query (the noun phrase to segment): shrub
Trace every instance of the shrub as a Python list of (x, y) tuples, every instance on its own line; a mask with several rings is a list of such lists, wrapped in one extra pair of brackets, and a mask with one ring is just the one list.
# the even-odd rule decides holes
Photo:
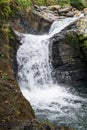
[(70, 0), (70, 4), (74, 7), (80, 10), (84, 8), (84, 4), (83, 4), (82, 0)]

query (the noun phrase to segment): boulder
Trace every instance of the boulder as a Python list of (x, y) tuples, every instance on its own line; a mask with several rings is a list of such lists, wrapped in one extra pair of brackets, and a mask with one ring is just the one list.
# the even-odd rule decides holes
[(77, 24), (79, 32), (79, 34), (81, 34), (86, 37), (87, 35), (87, 16), (86, 16), (82, 18), (77, 22)]
[(76, 16), (77, 17), (81, 15), (81, 11), (75, 9), (73, 12), (75, 17)]
[(66, 16), (69, 17), (73, 17), (74, 16), (74, 12), (70, 11), (67, 13), (66, 12)]
[(87, 8), (84, 8), (83, 12), (85, 16), (86, 14), (87, 16)]
[(62, 8), (59, 10), (59, 13), (69, 13), (67, 12), (72, 11), (72, 7), (70, 6)]
[(56, 35), (51, 44), (52, 50), (52, 57), (51, 62), (53, 67), (53, 71), (52, 75), (55, 80), (57, 80), (58, 83), (61, 83), (73, 86), (75, 86), (73, 85), (77, 86), (85, 84), (86, 86), (87, 82), (87, 74), (86, 76), (87, 70), (87, 50), (86, 46), (82, 45), (83, 43), (84, 45), (84, 41), (87, 40), (87, 39), (81, 39), (80, 41), (80, 36), (78, 32), (78, 29), (73, 28), (73, 31), (72, 28), (70, 32), (70, 30), (66, 30), (61, 32), (61, 35), (58, 34), (56, 38)]
[(49, 9), (53, 11), (55, 10), (60, 11), (58, 10), (62, 7), (59, 5), (51, 5), (53, 6), (48, 6)]

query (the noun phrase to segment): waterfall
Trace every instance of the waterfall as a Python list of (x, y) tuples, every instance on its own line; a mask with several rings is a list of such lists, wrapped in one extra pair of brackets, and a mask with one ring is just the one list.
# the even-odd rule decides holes
[[(59, 20), (54, 22), (51, 27), (49, 31), (49, 34), (41, 35), (23, 34), (22, 34), (23, 36), (21, 40), (22, 46), (21, 45), (17, 53), (17, 59), (19, 67), (18, 78), (19, 83), (22, 88), (26, 88), (32, 91), (38, 88), (46, 88), (52, 86), (52, 82), (51, 72), (52, 72), (50, 63), (49, 54), (49, 47), (50, 41), (49, 39), (55, 34), (61, 32), (64, 28), (68, 26), (74, 22), (78, 20), (78, 18), (74, 17), (76, 18), (68, 18)], [(18, 36), (19, 35), (20, 36), (21, 35), (16, 32)]]
[[(82, 98), (76, 95), (74, 95), (68, 91), (66, 89), (64, 86), (61, 86), (55, 83), (54, 82), (51, 75), (52, 71), (52, 67), (50, 61), (49, 50), (50, 38), (54, 36), (55, 34), (59, 33), (66, 27), (78, 20), (81, 17), (77, 18), (79, 17), (75, 18), (70, 18), (62, 19), (53, 23), (50, 29), (48, 34), (42, 35), (22, 34), (16, 32), (17, 35), (22, 36), (21, 41), (20, 41), (22, 44), (18, 50), (17, 52), (18, 72), (18, 80), (20, 87), (21, 90), (26, 99), (30, 101), (35, 111), (37, 116), (42, 118), (45, 119), (47, 118), (48, 119), (55, 121), (59, 121), (60, 125), (62, 122), (61, 118), (64, 119), (65, 122), (63, 123), (70, 124), (70, 120), (74, 121), (72, 122), (74, 123), (78, 123), (77, 119), (78, 117), (76, 114), (76, 112), (80, 112), (81, 108), (81, 103), (86, 101)], [(67, 117), (66, 119), (65, 121), (65, 117)], [(76, 110), (75, 111), (75, 112), (72, 111)], [(84, 116), (84, 111), (83, 114)]]

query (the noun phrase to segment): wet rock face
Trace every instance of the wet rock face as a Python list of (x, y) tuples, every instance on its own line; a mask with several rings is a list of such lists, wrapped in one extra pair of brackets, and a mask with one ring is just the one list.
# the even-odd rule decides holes
[[(36, 118), (35, 120), (29, 121), (29, 120), (22, 122), (17, 123), (15, 127), (15, 123), (14, 125), (13, 123), (13, 127), (10, 127), (8, 126), (6, 130), (9, 130), (9, 127), (10, 129), (11, 130), (74, 130), (74, 129), (66, 126), (66, 127), (61, 126), (57, 126), (47, 121), (48, 122), (44, 121), (42, 122), (37, 120)], [(12, 125), (8, 124), (11, 126), (12, 126)]]
[[(56, 77), (56, 81), (57, 79), (58, 83), (62, 83), (70, 85), (78, 85), (82, 83), (86, 83), (87, 85), (87, 77), (86, 73), (87, 71), (86, 67), (87, 63), (86, 59), (84, 55), (84, 51), (81, 47), (78, 39), (79, 39), (76, 33), (74, 32), (68, 32), (67, 34), (67, 30), (65, 34), (63, 31), (63, 37), (58, 39), (54, 38), (56, 39), (54, 40), (51, 46), (52, 48), (52, 60), (53, 72), (52, 74), (55, 80)], [(59, 36), (61, 37), (61, 35)]]

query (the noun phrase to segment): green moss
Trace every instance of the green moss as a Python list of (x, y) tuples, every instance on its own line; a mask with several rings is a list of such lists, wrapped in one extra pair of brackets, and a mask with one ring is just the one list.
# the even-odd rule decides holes
[(84, 40), (84, 47), (85, 45), (87, 49), (87, 40)]
[(83, 34), (79, 34), (81, 35), (78, 35), (78, 39), (80, 46), (85, 46), (87, 49), (87, 36)]
[(84, 39), (83, 35), (79, 35), (79, 40), (81, 41), (85, 40)]

